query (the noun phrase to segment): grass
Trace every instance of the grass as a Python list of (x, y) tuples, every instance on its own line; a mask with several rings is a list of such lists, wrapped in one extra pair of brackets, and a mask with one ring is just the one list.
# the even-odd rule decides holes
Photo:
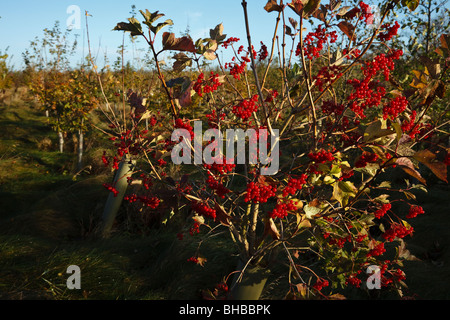
[[(235, 248), (226, 235), (220, 235), (203, 244), (201, 252), (206, 253), (208, 261), (203, 267), (188, 263), (187, 258), (194, 254), (198, 245), (196, 237), (188, 237), (181, 241), (176, 238), (179, 224), (175, 221), (159, 228), (133, 228), (139, 221), (127, 221), (135, 217), (122, 208), (114, 236), (108, 239), (96, 238), (97, 226), (108, 194), (101, 185), (111, 178), (110, 172), (104, 171), (100, 158), (102, 151), (101, 146), (93, 144), (86, 150), (85, 164), (91, 167), (75, 177), (73, 173), (75, 154), (68, 151), (62, 154), (57, 151), (57, 136), (46, 123), (46, 118), (31, 102), (18, 99), (0, 106), (0, 223), (0, 299), (54, 299), (58, 300), (79, 299), (147, 299), (158, 300), (201, 299), (200, 290), (211, 289), (234, 269), (237, 262)], [(425, 215), (417, 217), (412, 223), (416, 231), (414, 237), (407, 239), (408, 248), (417, 259), (405, 262), (405, 270), (407, 274), (408, 295), (423, 299), (448, 299), (450, 294), (450, 275), (447, 270), (450, 263), (448, 255), (450, 222), (448, 200), (449, 186), (432, 179), (428, 193), (418, 192), (417, 196), (426, 211)], [(281, 265), (270, 277), (262, 299), (283, 299), (288, 283), (286, 265)], [(81, 270), (81, 290), (69, 290), (65, 284), (69, 275), (65, 272), (70, 265), (78, 265)]]
[[(73, 173), (75, 154), (68, 152), (61, 154), (56, 149), (57, 135), (47, 126), (45, 117), (31, 102), (13, 101), (8, 105), (0, 105), (0, 206), (0, 299), (104, 299), (108, 300), (123, 299), (200, 299), (200, 290), (209, 288), (222, 280), (225, 265), (231, 271), (235, 262), (228, 257), (233, 253), (233, 246), (224, 237), (215, 239), (206, 251), (212, 252), (207, 263), (203, 268), (185, 261), (198, 249), (196, 239), (186, 239), (181, 242), (176, 238), (177, 229), (169, 225), (164, 228), (143, 230), (141, 234), (132, 232), (123, 225), (115, 226), (120, 230), (108, 239), (101, 239), (95, 234), (108, 194), (101, 185), (111, 179), (110, 173), (104, 171), (100, 160), (102, 151), (97, 145), (86, 150), (85, 163), (91, 169), (75, 177)], [(69, 275), (66, 271), (69, 265), (78, 265), (81, 270), (82, 290), (69, 290), (65, 284)], [(124, 210), (119, 214), (126, 215)]]

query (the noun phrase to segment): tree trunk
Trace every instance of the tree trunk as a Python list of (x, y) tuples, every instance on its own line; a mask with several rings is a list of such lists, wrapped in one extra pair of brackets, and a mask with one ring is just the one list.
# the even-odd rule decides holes
[(64, 137), (63, 132), (59, 131), (58, 130), (59, 144), (59, 152), (62, 153), (64, 152)]
[(77, 164), (77, 170), (80, 171), (81, 171), (83, 165), (82, 161), (84, 149), (84, 134), (82, 130), (79, 130), (78, 133), (79, 138), (78, 139), (78, 145)]

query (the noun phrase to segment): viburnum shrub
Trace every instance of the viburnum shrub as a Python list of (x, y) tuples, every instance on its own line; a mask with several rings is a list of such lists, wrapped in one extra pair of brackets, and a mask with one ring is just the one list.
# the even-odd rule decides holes
[[(376, 20), (371, 6), (362, 1), (351, 7), (341, 6), (340, 0), (324, 4), (317, 0), (289, 2), (269, 0), (263, 9), (277, 15), (271, 47), (252, 39), (246, 1), (242, 1), (247, 37), (245, 41), (225, 35), (222, 23), (211, 30), (209, 37), (195, 41), (188, 36), (178, 38), (171, 32), (163, 32), (161, 50), (157, 50), (156, 42), (161, 29), (173, 21), (156, 22), (164, 14), (142, 10), (143, 24), (133, 17), (114, 28), (144, 38), (153, 53), (161, 91), (166, 94), (169, 102), (165, 110), (151, 110), (146, 103), (148, 97), (137, 96), (129, 100), (131, 121), (112, 126), (111, 134), (115, 149), (104, 154), (104, 164), (110, 166), (126, 156), (136, 159), (137, 165), (129, 184), (148, 186), (137, 190), (143, 194), (126, 195), (125, 200), (150, 206), (155, 213), (168, 210), (182, 215), (183, 207), (193, 219), (177, 236), (180, 242), (187, 237), (208, 237), (220, 229), (228, 229), (246, 269), (255, 265), (268, 267), (286, 261), (290, 264), (286, 298), (341, 298), (345, 287), (364, 287), (369, 276), (366, 270), (373, 265), (380, 267), (382, 287), (400, 292), (406, 274), (401, 269), (406, 250), (403, 239), (412, 236), (414, 230), (409, 220), (426, 213), (415, 200), (413, 190), (425, 188), (426, 181), (416, 167), (419, 162), (443, 180), (447, 179), (448, 154), (439, 137), (441, 123), (429, 122), (427, 115), (435, 99), (443, 99), (449, 65), (444, 63), (432, 81), (425, 77), (414, 77), (410, 85), (405, 80), (398, 86), (395, 74), (397, 64), (401, 63), (403, 52), (391, 44), (398, 31), (398, 23), (388, 21), (397, 6), (410, 6), (409, 1), (387, 1), (379, 5), (380, 17)], [(196, 139), (195, 121), (202, 121), (204, 128), (255, 130), (267, 129), (266, 143), (275, 135), (274, 129), (279, 129), (280, 166), (275, 175), (262, 175), (263, 163), (247, 158), (245, 164), (227, 162), (210, 164), (174, 165), (169, 158), (172, 151), (184, 138), (170, 139), (174, 129), (184, 129), (191, 135), (188, 144)], [(161, 52), (175, 52), (173, 68), (180, 76), (164, 72), (159, 65)], [(225, 275), (224, 281), (205, 298), (219, 298), (233, 286)], [(400, 186), (390, 178), (394, 172), (406, 173), (412, 181)], [(208, 257), (201, 255), (200, 247), (186, 262), (208, 264)], [(440, 51), (442, 58), (449, 59), (448, 45), (444, 43)], [(218, 69), (208, 71), (202, 61), (217, 63)], [(220, 59), (220, 49), (232, 55), (227, 62)], [(306, 21), (314, 21), (313, 31), (305, 34)], [(152, 119), (152, 126), (144, 130), (143, 119)], [(188, 67), (194, 69), (189, 76), (180, 72)], [(224, 141), (204, 142), (204, 148)], [(115, 186), (105, 185), (112, 193)], [(218, 155), (224, 160), (231, 155)]]

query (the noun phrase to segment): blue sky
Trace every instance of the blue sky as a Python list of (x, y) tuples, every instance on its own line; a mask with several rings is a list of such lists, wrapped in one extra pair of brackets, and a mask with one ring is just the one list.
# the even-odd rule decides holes
[[(158, 10), (166, 15), (162, 19), (171, 19), (175, 22), (172, 31), (178, 36), (189, 26), (192, 38), (209, 37), (209, 29), (213, 28), (220, 23), (224, 24), (224, 33), (230, 36), (239, 37), (244, 43), (245, 39), (245, 28), (241, 0), (216, 1), (196, 0), (191, 1), (175, 0), (164, 1), (150, 0), (113, 0), (109, 1), (91, 0), (44, 0), (40, 1), (22, 0), (2, 2), (0, 10), (0, 49), (3, 53), (8, 46), (8, 53), (12, 58), (11, 63), (16, 69), (23, 66), (22, 54), (36, 36), (43, 38), (43, 29), (52, 28), (56, 20), (60, 21), (61, 27), (65, 28), (67, 20), (71, 15), (67, 13), (68, 6), (77, 5), (81, 11), (81, 29), (76, 29), (72, 32), (79, 35), (79, 51), (74, 59), (81, 62), (83, 51), (87, 55), (87, 49), (83, 50), (83, 34), (85, 34), (85, 9), (93, 16), (88, 19), (92, 52), (100, 56), (102, 61), (105, 51), (111, 56), (110, 60), (115, 60), (117, 48), (122, 44), (122, 32), (111, 31), (118, 22), (125, 21), (130, 17), (131, 6), (136, 4), (136, 9), (147, 9), (152, 12)], [(259, 50), (259, 41), (270, 43), (275, 23), (276, 13), (267, 13), (263, 8), (267, 0), (250, 0), (248, 6), (252, 35), (255, 46)], [(129, 54), (136, 52), (128, 41), (128, 50)], [(147, 49), (144, 43), (140, 41), (135, 47)], [(137, 18), (141, 19), (139, 12)], [(87, 48), (86, 38), (84, 44)], [(167, 27), (162, 31), (168, 31)], [(101, 61), (97, 62), (102, 65)]]
[[(118, 47), (122, 44), (122, 32), (111, 31), (117, 23), (123, 21), (130, 17), (131, 5), (135, 5), (137, 10), (141, 9), (153, 12), (158, 10), (166, 15), (162, 19), (172, 19), (175, 24), (171, 29), (178, 37), (189, 25), (191, 37), (195, 40), (209, 36), (209, 29), (214, 28), (218, 23), (223, 23), (225, 35), (241, 38), (242, 44), (246, 44), (245, 26), (241, 0), (190, 0), (108, 0), (43, 0), (39, 1), (27, 0), (15, 0), (11, 1), (1, 0), (0, 13), (0, 52), (4, 52), (8, 48), (7, 53), (12, 57), (8, 63), (16, 69), (23, 67), (23, 61), (22, 54), (36, 36), (42, 39), (43, 35), (43, 29), (47, 28), (51, 29), (57, 19), (63, 28), (71, 14), (66, 11), (72, 5), (79, 6), (81, 13), (81, 28), (72, 32), (78, 34), (79, 48), (77, 53), (73, 60), (79, 63), (87, 53), (87, 42), (85, 38), (85, 21), (84, 12), (87, 11), (93, 16), (89, 18), (89, 27), (92, 52), (98, 56), (97, 65), (104, 66), (103, 59), (106, 52), (109, 57), (109, 64), (113, 63), (117, 56)], [(270, 47), (277, 13), (268, 13), (263, 9), (268, 0), (248, 0), (248, 9), (253, 43), (258, 51), (260, 40)], [(138, 53), (137, 49), (148, 49), (143, 41), (138, 42), (134, 48), (127, 40), (128, 60)], [(290, 10), (286, 10), (287, 15), (293, 17), (294, 13)], [(445, 6), (449, 9), (450, 1)], [(137, 17), (141, 20), (141, 16), (138, 12)], [(372, 4), (378, 1), (367, 1)], [(162, 31), (168, 31), (167, 27)], [(229, 56), (224, 57), (229, 60)]]

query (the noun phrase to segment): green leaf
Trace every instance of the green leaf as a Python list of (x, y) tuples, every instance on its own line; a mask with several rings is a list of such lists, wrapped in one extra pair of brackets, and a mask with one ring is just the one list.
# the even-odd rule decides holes
[(317, 207), (308, 204), (304, 206), (303, 209), (307, 218), (310, 219), (314, 216), (321, 212), (321, 208)]
[(335, 182), (336, 181), (333, 177), (329, 176), (325, 176), (323, 180), (324, 183), (327, 184), (331, 184)]
[(415, 11), (418, 6), (420, 2), (420, 0), (402, 0), (401, 3), (404, 6), (409, 7), (407, 8), (411, 11)]
[(320, 6), (320, 4), (321, 0), (309, 0), (306, 4), (303, 11), (305, 16), (309, 16), (309, 15), (314, 13)]
[(389, 203), (390, 201), (388, 199), (389, 195), (387, 194), (383, 194), (373, 199), (374, 201), (382, 203)]
[(149, 27), (151, 27), (153, 23), (161, 17), (165, 15), (166, 14), (159, 13), (159, 11), (155, 11), (154, 13), (149, 12), (148, 8), (147, 10), (146, 8), (145, 12), (141, 10), (140, 11), (145, 20), (144, 24), (145, 24)]
[(332, 167), (329, 173), (337, 178), (340, 178), (342, 175), (342, 171), (341, 166), (337, 165), (332, 165)]
[(363, 143), (364, 142), (366, 143), (375, 140), (381, 137), (387, 136), (392, 134), (396, 132), (390, 129), (386, 129), (382, 128), (383, 124), (381, 120), (379, 120), (370, 124), (366, 129), (364, 133)]
[(393, 124), (392, 122), (392, 125), (396, 133), (396, 137), (397, 143), (399, 142), (403, 134), (401, 127), (402, 126), (398, 123), (394, 122)]
[(350, 197), (355, 197), (357, 192), (357, 190), (355, 186), (351, 182), (347, 181), (340, 181), (333, 184), (333, 199), (337, 200), (341, 205), (343, 207), (347, 205)]
[(173, 25), (173, 21), (170, 19), (169, 19), (164, 22), (160, 23), (156, 26), (151, 26), (150, 29), (154, 34), (156, 34), (164, 27), (168, 25)]

